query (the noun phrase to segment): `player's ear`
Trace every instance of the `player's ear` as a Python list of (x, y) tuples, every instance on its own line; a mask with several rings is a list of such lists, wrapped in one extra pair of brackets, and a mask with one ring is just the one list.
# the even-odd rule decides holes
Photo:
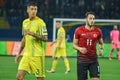
[(27, 8), (27, 14), (29, 12)]
[(29, 7), (27, 7), (27, 13), (29, 13)]
[(87, 18), (84, 18), (84, 22), (86, 22)]

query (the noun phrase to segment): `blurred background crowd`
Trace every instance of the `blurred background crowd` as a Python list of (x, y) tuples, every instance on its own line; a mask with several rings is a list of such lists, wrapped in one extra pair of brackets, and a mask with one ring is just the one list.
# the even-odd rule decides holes
[[(120, 15), (119, 17), (120, 11), (119, 0), (0, 0), (0, 29), (3, 33), (0, 34), (6, 33), (4, 32), (7, 31), (2, 29), (11, 29), (11, 32), (13, 32), (12, 29), (14, 30), (18, 30), (18, 33), (16, 34), (20, 35), (19, 32), (21, 33), (21, 25), (23, 20), (27, 17), (26, 8), (28, 2), (31, 1), (36, 1), (38, 4), (38, 13), (37, 15), (43, 19), (46, 22), (48, 30), (48, 33), (50, 33), (49, 38), (51, 41), (52, 37), (52, 33), (51, 35), (53, 24), (53, 18), (80, 18), (78, 19), (84, 18), (85, 13), (88, 11), (94, 11), (96, 15), (96, 18), (101, 19), (120, 19)], [(9, 26), (9, 27), (6, 26), (10, 25)], [(6, 21), (1, 21), (4, 20)], [(2, 34), (1, 36), (3, 36)], [(3, 24), (5, 25), (2, 25)], [(19, 37), (20, 39), (20, 36)]]

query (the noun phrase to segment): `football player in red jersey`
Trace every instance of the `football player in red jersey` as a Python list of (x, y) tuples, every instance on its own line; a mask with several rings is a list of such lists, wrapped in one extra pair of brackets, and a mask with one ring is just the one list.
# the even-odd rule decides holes
[(96, 52), (96, 45), (98, 41), (100, 49), (99, 51), (99, 55), (102, 55), (103, 53), (103, 44), (102, 33), (100, 29), (94, 26), (94, 22), (95, 16), (93, 12), (88, 12), (87, 11), (85, 20), (86, 24), (83, 26), (81, 26), (76, 29), (74, 34), (73, 47), (73, 48), (77, 50), (78, 54), (77, 61), (77, 74), (78, 80), (87, 80), (88, 77), (87, 76), (89, 70), (91, 80), (99, 80), (100, 74), (100, 72), (98, 60)]

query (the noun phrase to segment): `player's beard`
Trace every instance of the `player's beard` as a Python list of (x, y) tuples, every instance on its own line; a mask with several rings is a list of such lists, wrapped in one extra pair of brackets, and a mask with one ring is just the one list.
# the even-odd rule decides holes
[(88, 26), (91, 28), (94, 24), (94, 22), (90, 21), (87, 19), (86, 20), (87, 27)]
[(91, 25), (88, 21), (87, 24), (90, 28), (95, 24), (92, 23)]

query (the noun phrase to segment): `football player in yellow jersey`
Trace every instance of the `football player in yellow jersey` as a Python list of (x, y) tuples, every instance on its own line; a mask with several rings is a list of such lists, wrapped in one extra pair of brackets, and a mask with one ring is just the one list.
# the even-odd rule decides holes
[(52, 68), (49, 70), (47, 70), (47, 72), (52, 73), (54, 72), (56, 67), (59, 56), (60, 58), (61, 56), (64, 61), (66, 67), (66, 71), (65, 74), (69, 73), (70, 72), (70, 68), (68, 59), (66, 57), (66, 45), (65, 32), (64, 27), (63, 29), (62, 25), (60, 21), (57, 21), (56, 24), (57, 30), (58, 28), (57, 36), (57, 40), (50, 45), (52, 46), (55, 42), (56, 44), (55, 48), (54, 59), (52, 64)]
[(25, 75), (27, 74), (25, 73), (32, 73), (36, 76), (37, 80), (44, 80), (45, 75), (44, 66), (44, 58), (45, 56), (42, 42), (45, 41), (47, 41), (47, 32), (46, 25), (43, 20), (36, 16), (37, 12), (37, 8), (38, 8), (36, 3), (32, 2), (30, 2), (27, 7), (27, 12), (29, 17), (23, 21), (22, 27), (23, 33), (23, 38), (21, 42), (21, 46), (19, 51), (15, 58), (15, 62), (18, 63), (18, 58), (19, 60), (20, 55), (24, 48), (25, 48), (23, 56), (21, 60), (18, 68), (18, 72), (16, 76), (16, 79), (19, 80), (23, 80)]

